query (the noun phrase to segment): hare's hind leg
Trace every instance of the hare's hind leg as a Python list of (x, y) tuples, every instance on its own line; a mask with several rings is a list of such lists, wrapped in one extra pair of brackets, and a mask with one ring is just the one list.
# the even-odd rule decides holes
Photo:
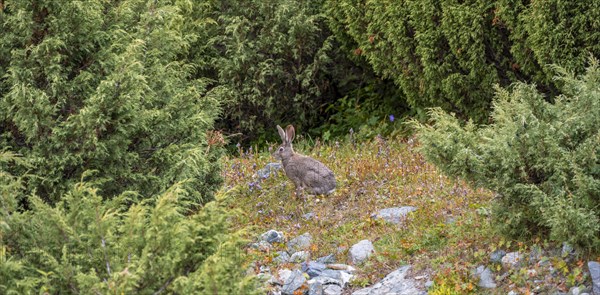
[(296, 185), (295, 194), (297, 199), (303, 199), (301, 200), (306, 201), (306, 198), (304, 186), (298, 185), (297, 187)]

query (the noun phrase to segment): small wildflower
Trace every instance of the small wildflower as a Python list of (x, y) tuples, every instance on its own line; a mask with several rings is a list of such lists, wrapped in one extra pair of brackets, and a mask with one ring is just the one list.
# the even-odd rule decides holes
[(395, 118), (393, 114), (392, 114), (388, 116), (390, 117), (389, 118), (390, 122), (394, 122)]

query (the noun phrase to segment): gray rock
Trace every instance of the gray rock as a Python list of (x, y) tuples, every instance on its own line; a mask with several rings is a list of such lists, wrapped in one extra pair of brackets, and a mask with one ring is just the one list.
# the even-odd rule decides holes
[(305, 233), (305, 234), (298, 236), (291, 240), (287, 243), (288, 252), (292, 253), (295, 252), (308, 249), (310, 246), (312, 241), (312, 237), (309, 233)]
[(389, 274), (379, 282), (372, 286), (353, 292), (352, 295), (387, 295), (391, 294), (398, 295), (405, 295), (426, 294), (426, 292), (418, 289), (416, 280), (406, 278), (406, 274), (407, 274), (411, 266), (404, 266)]
[(388, 222), (396, 224), (399, 224), (404, 221), (408, 213), (415, 211), (418, 208), (410, 206), (403, 207), (395, 207), (383, 209), (372, 215), (373, 218), (383, 219)]
[(275, 230), (269, 230), (261, 235), (260, 239), (263, 241), (265, 241), (271, 244), (275, 243), (279, 243), (283, 241), (284, 240), (284, 236), (283, 233)]
[(308, 260), (308, 259), (310, 255), (308, 251), (300, 251), (293, 253), (289, 259), (289, 262), (295, 263), (299, 263)]
[(351, 247), (349, 251), (349, 257), (351, 262), (356, 265), (361, 263), (368, 259), (374, 252), (374, 248), (372, 243), (368, 240), (362, 240)]
[(262, 252), (267, 252), (271, 250), (272, 246), (271, 244), (265, 241), (259, 241), (259, 242), (251, 244), (251, 247), (258, 250)]
[(289, 262), (291, 257), (290, 256), (286, 251), (278, 251), (277, 254), (277, 256), (273, 259), (277, 262), (281, 264), (281, 263), (285, 263)]
[(323, 284), (319, 282), (310, 282), (309, 280), (309, 286), (308, 295), (323, 295)]
[(292, 271), (288, 269), (282, 269), (278, 271), (278, 273), (279, 279), (283, 282), (284, 282), (289, 278), (292, 273)]
[(569, 291), (569, 294), (574, 295), (580, 295), (581, 293), (580, 288), (578, 286), (574, 286), (576, 287), (572, 287)]
[(281, 169), (282, 168), (282, 164), (280, 163), (268, 163), (265, 167), (257, 171), (257, 176), (264, 179), (269, 177), (271, 173)]
[(600, 294), (600, 263), (599, 263), (595, 261), (588, 261), (588, 266), (592, 280), (593, 284), (592, 293), (595, 294)]
[(309, 281), (309, 285), (314, 282), (318, 282), (324, 285), (328, 285), (333, 284), (341, 286), (343, 288), (347, 286), (350, 280), (355, 276), (344, 271), (328, 270), (324, 270), (321, 275), (313, 278)]
[(312, 278), (321, 275), (322, 272), (326, 269), (326, 265), (322, 263), (314, 261), (309, 261), (311, 262), (303, 262), (301, 266), (303, 272), (307, 273), (311, 279)]
[(338, 295), (342, 294), (342, 290), (343, 291), (342, 287), (337, 285), (330, 284), (328, 285), (324, 285), (323, 288), (323, 295)]
[(505, 255), (501, 260), (503, 266), (509, 269), (511, 268), (515, 268), (519, 266), (522, 259), (522, 255), (518, 252), (510, 252)]
[(575, 256), (576, 253), (574, 248), (569, 244), (567, 242), (563, 242), (561, 252), (561, 256), (564, 258)]
[(494, 263), (500, 263), (503, 257), (505, 256), (507, 252), (503, 250), (497, 250), (490, 254), (490, 261)]
[(518, 295), (518, 293), (513, 290), (512, 290), (508, 293), (506, 294), (508, 295)]
[(342, 281), (341, 280), (337, 280), (329, 277), (323, 276), (318, 276), (308, 281), (309, 286), (316, 283), (323, 285), (329, 285), (333, 284), (337, 285), (342, 286), (344, 285)]
[(321, 276), (330, 278), (341, 281), (342, 280), (341, 271), (339, 270), (326, 269), (321, 272)]
[(297, 270), (291, 272), (290, 276), (285, 280), (282, 289), (282, 293), (286, 295), (293, 295), (294, 291), (295, 291), (301, 287), (306, 281), (306, 279), (301, 271)]
[(336, 260), (334, 255), (333, 254), (329, 254), (329, 255), (317, 258), (316, 261), (321, 263), (328, 264), (335, 263)]
[(354, 276), (354, 275), (344, 271), (342, 271), (340, 272), (342, 284), (343, 287), (347, 286), (350, 281), (351, 281)]
[(479, 279), (478, 286), (484, 288), (490, 289), (498, 287), (494, 281), (494, 277), (490, 269), (482, 265), (477, 268), (477, 273), (479, 277)]
[(433, 287), (434, 283), (432, 280), (430, 280), (425, 283), (425, 287), (428, 289), (432, 287)]

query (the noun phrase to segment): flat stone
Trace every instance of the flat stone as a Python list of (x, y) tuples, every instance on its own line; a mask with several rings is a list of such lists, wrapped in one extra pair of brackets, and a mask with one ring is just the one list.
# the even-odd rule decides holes
[(501, 260), (503, 266), (509, 269), (511, 268), (515, 268), (519, 266), (522, 259), (522, 255), (518, 252), (510, 252), (505, 255)]
[(377, 218), (382, 219), (390, 223), (399, 224), (405, 220), (408, 213), (415, 211), (418, 208), (410, 206), (406, 206), (402, 207), (395, 207), (383, 209), (372, 215), (373, 218)]
[(285, 263), (289, 262), (291, 257), (290, 256), (286, 251), (278, 251), (277, 254), (277, 256), (273, 259), (277, 262), (281, 264), (281, 263)]
[(600, 263), (599, 263), (595, 261), (588, 261), (588, 266), (592, 280), (593, 284), (592, 293), (595, 294), (600, 294)]
[(362, 240), (351, 247), (349, 251), (349, 257), (351, 262), (356, 265), (362, 263), (368, 259), (374, 252), (374, 248), (372, 243), (368, 240)]
[(289, 278), (292, 273), (292, 271), (288, 269), (282, 269), (278, 271), (278, 276), (281, 281), (284, 282)]
[(298, 236), (291, 240), (287, 243), (288, 252), (292, 253), (295, 252), (309, 249), (310, 246), (312, 241), (312, 237), (309, 233), (305, 233), (299, 236)]
[(326, 265), (325, 264), (314, 261), (311, 261), (307, 262), (303, 262), (301, 266), (303, 272), (308, 273), (310, 279), (311, 278), (321, 275), (322, 272), (326, 269)]
[(309, 286), (308, 295), (323, 295), (323, 284), (319, 282), (312, 282), (310, 281), (308, 282)]
[(258, 250), (262, 252), (268, 252), (271, 250), (272, 246), (271, 244), (265, 241), (259, 241), (259, 242), (251, 244), (251, 247)]
[(426, 294), (426, 292), (418, 289), (416, 280), (405, 278), (411, 266), (404, 266), (389, 274), (379, 282), (372, 286), (358, 290), (352, 293), (354, 295), (387, 295), (391, 294), (398, 295), (413, 295)]
[(341, 286), (329, 284), (331, 285), (324, 285), (323, 288), (323, 295), (341, 295), (343, 290)]
[(282, 293), (286, 295), (293, 295), (295, 291), (301, 287), (306, 281), (306, 279), (301, 271), (297, 270), (293, 270), (290, 275), (284, 282), (282, 289)]
[(279, 243), (283, 241), (284, 240), (284, 236), (283, 233), (275, 230), (269, 230), (261, 235), (260, 239), (263, 241), (265, 241), (271, 244), (275, 243)]
[(289, 260), (289, 262), (295, 263), (299, 263), (308, 260), (310, 253), (307, 251), (299, 251), (292, 254)]
[(317, 283), (323, 285), (328, 285), (333, 284), (341, 286), (343, 286), (343, 282), (339, 280), (337, 280), (333, 278), (322, 276), (318, 276), (308, 281), (309, 286)]
[(335, 260), (335, 255), (331, 254), (329, 254), (329, 255), (317, 258), (316, 261), (322, 263), (326, 264), (330, 264), (335, 263), (336, 259)]
[(490, 261), (494, 263), (501, 263), (502, 259), (506, 254), (507, 252), (503, 250), (497, 250), (490, 254)]
[(574, 295), (580, 295), (581, 293), (580, 288), (578, 286), (574, 286), (576, 287), (572, 287), (569, 291), (569, 294)]
[(350, 281), (351, 281), (354, 276), (353, 274), (348, 273), (344, 271), (342, 271), (340, 272), (342, 284), (343, 287), (347, 286)]
[(497, 287), (497, 285), (494, 281), (494, 277), (490, 269), (482, 265), (477, 268), (477, 272), (479, 276), (479, 279), (478, 286), (483, 288), (492, 289)]

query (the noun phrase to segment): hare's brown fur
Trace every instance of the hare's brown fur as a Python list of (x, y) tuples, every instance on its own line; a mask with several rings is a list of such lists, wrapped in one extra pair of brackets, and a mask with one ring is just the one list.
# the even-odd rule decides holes
[(332, 171), (322, 163), (310, 157), (295, 153), (292, 147), (292, 142), (295, 135), (295, 130), (292, 125), (288, 125), (285, 131), (278, 125), (277, 127), (279, 134), (282, 139), (283, 143), (273, 154), (275, 158), (281, 160), (286, 175), (295, 185), (297, 195), (304, 189), (311, 194), (322, 195), (331, 193), (335, 190), (336, 184), (335, 176)]

